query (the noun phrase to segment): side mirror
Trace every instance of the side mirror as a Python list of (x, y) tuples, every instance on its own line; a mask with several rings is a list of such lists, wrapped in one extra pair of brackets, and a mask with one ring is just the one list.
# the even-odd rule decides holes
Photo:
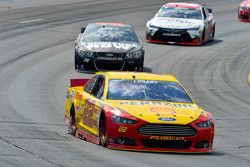
[(212, 13), (212, 9), (210, 7), (208, 10), (209, 13)]
[(84, 28), (81, 28), (81, 33), (85, 33), (84, 32), (86, 29), (86, 27), (82, 27)]

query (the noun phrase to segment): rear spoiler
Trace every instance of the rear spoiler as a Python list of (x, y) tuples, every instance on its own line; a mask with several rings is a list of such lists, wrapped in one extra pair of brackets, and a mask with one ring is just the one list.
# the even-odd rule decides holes
[(87, 83), (89, 79), (71, 79), (70, 82), (70, 87), (83, 86)]

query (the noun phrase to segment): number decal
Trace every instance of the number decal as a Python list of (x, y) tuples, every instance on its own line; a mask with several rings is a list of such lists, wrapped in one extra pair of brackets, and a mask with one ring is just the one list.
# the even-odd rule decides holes
[(96, 110), (94, 103), (95, 105), (95, 101), (90, 99), (86, 99), (85, 104), (83, 118), (83, 123), (87, 126), (91, 127), (92, 129), (93, 125), (96, 125), (93, 118), (95, 112), (96, 114), (97, 110), (97, 108)]

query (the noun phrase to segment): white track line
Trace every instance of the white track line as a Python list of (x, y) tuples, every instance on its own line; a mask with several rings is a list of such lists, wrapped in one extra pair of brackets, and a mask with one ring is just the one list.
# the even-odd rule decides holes
[(19, 22), (17, 23), (24, 24), (34, 22), (42, 21), (44, 19), (30, 19), (32, 20), (27, 20)]

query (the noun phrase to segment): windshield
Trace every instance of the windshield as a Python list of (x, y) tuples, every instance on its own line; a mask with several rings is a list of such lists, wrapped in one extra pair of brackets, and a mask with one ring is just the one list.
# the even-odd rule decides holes
[(139, 43), (138, 39), (133, 30), (129, 28), (121, 27), (108, 26), (92, 25), (93, 26), (88, 26), (84, 33), (84, 34), (81, 40), (83, 41), (81, 42), (134, 42)]
[(159, 12), (158, 12), (156, 16), (159, 17), (164, 17), (175, 18), (179, 18), (196, 19), (202, 19), (202, 17), (201, 10), (198, 8), (187, 8), (171, 7), (162, 7)]
[(109, 80), (107, 99), (114, 100), (147, 100), (158, 101), (179, 102), (192, 103), (191, 99), (181, 86), (178, 83), (174, 82), (169, 82), (153, 80)]

